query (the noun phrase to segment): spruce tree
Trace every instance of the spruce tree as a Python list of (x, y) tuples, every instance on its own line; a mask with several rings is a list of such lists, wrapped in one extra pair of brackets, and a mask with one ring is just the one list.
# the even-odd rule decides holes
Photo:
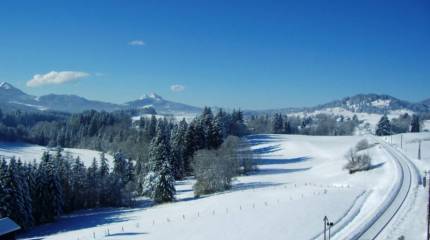
[(378, 136), (386, 136), (391, 134), (391, 125), (389, 120), (387, 116), (385, 114), (384, 117), (383, 115), (377, 125), (376, 134)]
[(154, 186), (153, 193), (152, 197), (156, 203), (170, 202), (174, 200), (175, 198), (175, 194), (176, 192), (174, 184), (175, 183), (170, 164), (168, 161), (164, 160), (161, 164), (160, 168), (158, 172), (158, 176), (154, 179)]
[(277, 134), (278, 134), (282, 133), (284, 129), (284, 125), (282, 115), (277, 113), (276, 113), (273, 118), (272, 123), (272, 133)]
[(167, 139), (164, 133), (164, 126), (161, 122), (157, 126), (156, 134), (150, 145), (148, 168), (148, 172), (145, 178), (144, 192), (155, 201), (158, 203), (163, 202), (170, 201), (174, 199), (174, 183), (174, 179), (171, 167), (170, 165), (171, 161), (171, 150)]
[(411, 126), (411, 132), (420, 132), (420, 120), (418, 116), (417, 115), (413, 115), (412, 117)]

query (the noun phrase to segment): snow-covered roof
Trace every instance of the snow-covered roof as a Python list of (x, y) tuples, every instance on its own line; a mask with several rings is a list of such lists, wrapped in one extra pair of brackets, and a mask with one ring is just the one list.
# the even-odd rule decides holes
[(14, 222), (14, 221), (7, 217), (5, 218), (0, 219), (0, 236), (2, 236), (9, 233), (20, 230), (22, 228)]

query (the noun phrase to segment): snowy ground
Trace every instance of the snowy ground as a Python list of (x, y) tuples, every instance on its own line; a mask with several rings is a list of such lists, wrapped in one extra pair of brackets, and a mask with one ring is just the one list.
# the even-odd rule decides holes
[[(412, 190), (412, 193), (405, 206), (395, 219), (389, 230), (386, 234), (386, 239), (392, 239), (396, 236), (404, 235), (406, 239), (425, 239), (427, 227), (427, 211), (428, 189), (420, 185)], [(386, 141), (391, 143), (391, 140), (396, 147), (396, 148), (410, 158), (417, 168), (422, 178), (425, 170), (430, 170), (430, 132), (422, 132), (420, 133), (411, 133), (394, 135), (393, 137), (382, 137)], [(421, 152), (422, 156), (421, 160), (418, 160), (418, 146), (421, 139)]]
[[(0, 158), (6, 158), (6, 160), (10, 159), (11, 157), (15, 157), (20, 159), (25, 162), (33, 162), (34, 160), (39, 161), (45, 151), (53, 150), (42, 146), (17, 142), (0, 142)], [(64, 148), (63, 154), (69, 154), (75, 157), (79, 156), (84, 165), (89, 166), (92, 162), (95, 157), (98, 161), (100, 158), (100, 152), (91, 150), (84, 149), (68, 148)], [(111, 155), (107, 154), (106, 153), (106, 157), (111, 164), (113, 159)], [(112, 164), (109, 165), (112, 166)]]
[(345, 163), (343, 156), (345, 152), (363, 137), (358, 136), (344, 137), (322, 137), (279, 135), (257, 135), (250, 138), (254, 149), (259, 155), (259, 171), (255, 174), (237, 178), (231, 191), (195, 199), (191, 190), (192, 180), (177, 182), (178, 202), (150, 207), (148, 203), (133, 209), (112, 209), (82, 212), (60, 218), (59, 222), (38, 227), (20, 238), (25, 239), (176, 239), (198, 240), (203, 239), (305, 239), (321, 238), (323, 227), (322, 219), (326, 215), (336, 224), (333, 233), (339, 232), (337, 236), (348, 236), (348, 231), (340, 231), (344, 227), (349, 230), (363, 221), (379, 207), (379, 203), (386, 198), (396, 177), (393, 161), (385, 151), (378, 144), (367, 151), (373, 156), (373, 169), (367, 172), (362, 172), (350, 175), (342, 168)]

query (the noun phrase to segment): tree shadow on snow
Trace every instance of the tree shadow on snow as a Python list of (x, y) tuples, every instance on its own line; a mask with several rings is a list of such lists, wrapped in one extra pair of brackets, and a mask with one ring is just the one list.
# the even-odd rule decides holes
[(297, 158), (279, 159), (268, 159), (264, 158), (256, 159), (256, 164), (259, 165), (268, 165), (283, 164), (287, 164), (298, 163), (306, 161), (312, 158), (308, 157), (297, 157)]
[(255, 175), (265, 175), (282, 174), (286, 174), (298, 172), (306, 171), (311, 169), (311, 167), (306, 167), (308, 168), (301, 168), (283, 169), (272, 168), (266, 169), (259, 169), (256, 173)]
[(273, 142), (278, 140), (282, 138), (281, 137), (274, 135), (260, 134), (258, 135), (254, 135), (246, 136), (246, 138), (250, 144), (256, 145), (259, 144), (263, 144)]
[(126, 222), (134, 219), (128, 218), (123, 216), (124, 213), (129, 213), (134, 212), (141, 211), (146, 208), (149, 204), (142, 204), (146, 207), (141, 207), (129, 209), (103, 209), (83, 211), (72, 215), (68, 215), (61, 217), (55, 222), (42, 225), (36, 227), (32, 229), (27, 232), (23, 233), (18, 236), (20, 238), (31, 238), (32, 240), (43, 239), (43, 236), (52, 235), (61, 232), (73, 231), (95, 227), (101, 225), (108, 224)]
[(110, 234), (107, 238), (113, 237), (128, 236), (134, 236), (148, 234), (144, 232), (122, 232), (120, 233)]
[(369, 168), (369, 170), (371, 170), (382, 167), (385, 163), (386, 162), (381, 162), (383, 163), (373, 164), (375, 165), (372, 164)]
[(278, 145), (274, 145), (265, 147), (259, 148), (253, 150), (253, 153), (258, 154), (266, 154), (275, 152), (280, 150), (281, 148), (279, 143)]
[(265, 188), (269, 187), (273, 187), (281, 185), (284, 185), (280, 183), (264, 182), (251, 182), (249, 183), (237, 183), (233, 185), (231, 191), (243, 190), (254, 189)]

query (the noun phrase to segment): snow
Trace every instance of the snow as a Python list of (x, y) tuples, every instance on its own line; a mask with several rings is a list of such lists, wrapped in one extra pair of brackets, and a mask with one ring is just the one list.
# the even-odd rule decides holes
[[(7, 160), (13, 157), (19, 158), (24, 162), (40, 161), (41, 158), (44, 152), (52, 149), (42, 146), (17, 142), (4, 142), (0, 141), (0, 158), (4, 157)], [(80, 160), (88, 167), (91, 163), (95, 157), (98, 161), (100, 158), (100, 152), (92, 150), (72, 148), (64, 148), (63, 154), (69, 154), (75, 158), (79, 156)], [(107, 154), (105, 155), (109, 162), (112, 167), (113, 158), (111, 155)]]
[(379, 100), (372, 101), (371, 104), (372, 106), (380, 108), (384, 108), (389, 106), (391, 101), (392, 100), (387, 99), (389, 100), (377, 99)]
[[(310, 112), (301, 112), (293, 113), (290, 115), (303, 117), (306, 116), (314, 116), (320, 114), (326, 114), (351, 118), (355, 115), (357, 116), (359, 120), (364, 122), (355, 130), (357, 135), (365, 134), (374, 132), (378, 123), (380, 119), (383, 115), (375, 113), (355, 112), (349, 110), (341, 107), (335, 107), (331, 108), (327, 108)], [(412, 111), (404, 109), (389, 111), (387, 115), (390, 119), (396, 118), (406, 113), (412, 116), (413, 112)]]
[(422, 126), (423, 131), (430, 131), (430, 120), (424, 120)]
[[(257, 135), (249, 137), (253, 149), (258, 155), (258, 163), (259, 171), (251, 175), (238, 177), (234, 182), (232, 190), (195, 199), (192, 190), (193, 179), (189, 179), (177, 182), (177, 202), (154, 206), (144, 200), (141, 206), (131, 209), (103, 209), (77, 213), (63, 217), (56, 223), (37, 227), (20, 238), (25, 239), (62, 239), (66, 240), (87, 239), (173, 239), (177, 240), (218, 239), (311, 239), (320, 235), (323, 229), (322, 219), (326, 216), (336, 224), (337, 239), (345, 239), (353, 228), (366, 221), (389, 195), (394, 187), (397, 177), (393, 160), (377, 143), (366, 151), (373, 157), (373, 168), (369, 171), (356, 173), (351, 175), (343, 169), (345, 163), (344, 154), (364, 137), (356, 136), (326, 137), (284, 135)], [(108, 230), (111, 236), (105, 236)]]
[[(393, 238), (403, 235), (407, 239), (417, 240), (420, 239), (425, 239), (427, 227), (427, 212), (428, 188), (424, 188), (422, 186), (417, 186), (412, 189), (411, 197), (406, 201), (405, 206), (393, 220), (394, 222), (385, 234), (383, 239), (397, 239)], [(393, 137), (381, 137), (385, 140), (390, 143), (392, 142), (396, 147), (400, 151), (410, 159), (411, 159), (421, 177), (424, 177), (424, 171), (430, 169), (430, 132), (422, 132), (420, 133), (410, 133), (394, 135)], [(421, 141), (422, 159), (418, 161), (418, 149), (419, 141)]]
[(11, 103), (22, 105), (33, 108), (37, 109), (41, 111), (45, 111), (49, 109), (48, 108), (43, 106), (31, 104), (23, 103), (16, 101), (8, 101)]
[(6, 82), (1, 82), (0, 84), (0, 88), (6, 89), (7, 90), (11, 89), (11, 86)]

